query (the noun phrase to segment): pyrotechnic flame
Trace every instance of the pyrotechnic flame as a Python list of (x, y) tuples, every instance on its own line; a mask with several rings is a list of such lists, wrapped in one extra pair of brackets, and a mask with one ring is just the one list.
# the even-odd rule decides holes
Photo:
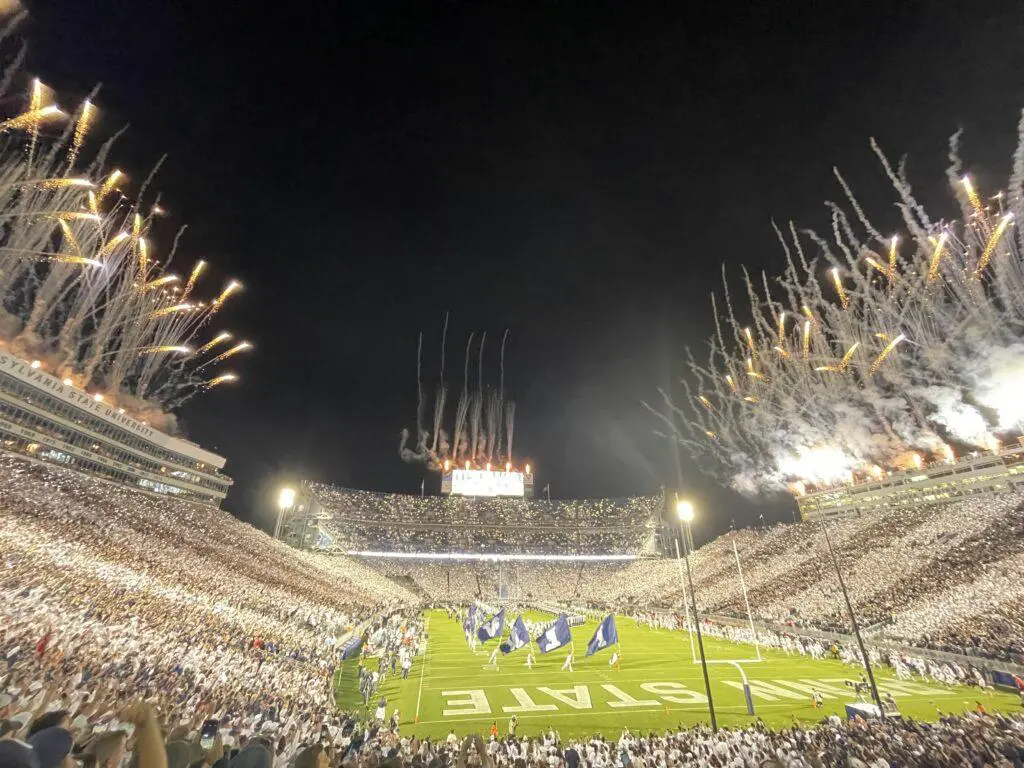
[(840, 277), (838, 268), (833, 268), (831, 271), (832, 278), (843, 309), (847, 309), (850, 303), (847, 295), (845, 291)]
[(220, 333), (210, 341), (200, 347), (197, 351), (197, 355), (201, 355), (220, 343), (228, 340), (232, 337), (231, 333), (225, 331)]
[(92, 182), (88, 179), (82, 178), (48, 178), (25, 182), (26, 186), (35, 184), (44, 189), (49, 190), (53, 190), (71, 187), (79, 187), (90, 188), (94, 186)]
[(872, 363), (869, 369), (869, 374), (874, 375), (885, 360), (896, 347), (900, 343), (906, 338), (902, 333), (890, 341)]
[(155, 319), (179, 312), (189, 311), (195, 308), (193, 304), (187, 303), (181, 303), (162, 308), (152, 312), (148, 315), (151, 319)]
[(139, 350), (139, 354), (175, 353), (189, 355), (194, 351), (189, 347), (182, 345), (161, 345), (143, 348)]
[(707, 398), (702, 395), (698, 395), (698, 400), (709, 410), (713, 412), (716, 410), (711, 402)]
[(0, 131), (17, 130), (22, 130), (34, 128), (40, 122), (44, 120), (64, 116), (64, 114), (56, 105), (52, 105), (36, 110), (32, 110), (0, 123)]
[(810, 337), (812, 321), (807, 319), (804, 324), (802, 346), (803, 359), (808, 361), (810, 350)]
[(964, 187), (972, 207), (975, 213), (980, 219), (984, 220), (984, 212), (982, 203), (974, 188), (969, 176), (964, 176), (961, 183)]
[(103, 183), (99, 191), (98, 197), (101, 200), (114, 189), (116, 185), (125, 175), (118, 169), (112, 170), (112, 172)]
[(988, 266), (997, 244), (1005, 231), (1010, 221), (1013, 217), (1013, 213), (1009, 213), (1002, 217), (999, 223), (989, 238), (983, 252), (975, 271), (975, 277), (980, 278), (982, 274)]
[(84, 101), (81, 113), (75, 127), (72, 144), (68, 158), (68, 166), (73, 167), (90, 126), (94, 108), (89, 100)]
[(865, 260), (867, 264), (879, 272), (887, 277), (890, 275), (887, 269), (875, 259), (870, 256), (866, 256)]
[(241, 288), (241, 284), (235, 280), (231, 280), (219, 296), (213, 302), (212, 307), (215, 309), (219, 308), (230, 295)]
[(180, 279), (178, 275), (168, 274), (147, 283), (143, 286), (143, 290), (146, 291), (152, 290), (163, 285), (178, 281)]
[(229, 358), (252, 347), (251, 343), (247, 341), (243, 341), (221, 354), (213, 358), (209, 361), (203, 364), (199, 369), (209, 366)]
[(948, 232), (942, 232), (937, 241), (936, 246), (930, 261), (929, 266), (927, 280), (929, 283), (934, 281), (938, 277), (941, 260), (945, 246), (948, 240)]
[(887, 274), (891, 287), (897, 278), (897, 249), (899, 241), (898, 236), (892, 236), (888, 258), (888, 270)]
[(212, 388), (225, 383), (234, 382), (238, 380), (238, 376), (233, 373), (224, 373), (209, 380), (205, 384), (206, 388)]
[(208, 264), (203, 260), (198, 260), (195, 265), (186, 284), (182, 297), (183, 298), (187, 298), (191, 293), (198, 279)]
[(731, 375), (726, 375), (725, 380), (733, 392), (737, 392), (738, 390), (737, 386)]
[(787, 313), (784, 310), (779, 313), (778, 320), (778, 333), (780, 344), (785, 344), (785, 321)]
[(108, 255), (114, 251), (119, 244), (129, 237), (127, 232), (120, 232), (109, 240), (102, 248), (99, 253), (100, 257)]
[(751, 351), (752, 355), (756, 353), (755, 346), (750, 326), (744, 329), (748, 345)]

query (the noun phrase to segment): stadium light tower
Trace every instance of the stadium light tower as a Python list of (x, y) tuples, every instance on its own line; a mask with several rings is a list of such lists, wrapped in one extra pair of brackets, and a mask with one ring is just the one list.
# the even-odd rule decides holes
[[(713, 732), (717, 733), (717, 723), (705, 654), (702, 639), (702, 634), (688, 557), (690, 547), (684, 545), (683, 554), (693, 613), (693, 619), (696, 630), (699, 650), (711, 724)], [(692, 536), (690, 532), (690, 526), (695, 516), (694, 506), (691, 502), (684, 500), (678, 500), (676, 507), (677, 514), (681, 522), (684, 536), (692, 542)], [(677, 544), (677, 559), (679, 555), (678, 542)]]
[(848, 611), (853, 631), (857, 641), (865, 666), (872, 697), (878, 710), (879, 718), (885, 720), (885, 715), (868, 654), (864, 645), (853, 607), (843, 579), (839, 563), (829, 536), (824, 516), (819, 511), (819, 517), (827, 546)]
[(291, 511), (294, 505), (296, 496), (294, 489), (288, 487), (284, 487), (280, 489), (278, 496), (278, 512), (277, 521), (275, 527), (274, 537), (279, 538), (285, 513)]

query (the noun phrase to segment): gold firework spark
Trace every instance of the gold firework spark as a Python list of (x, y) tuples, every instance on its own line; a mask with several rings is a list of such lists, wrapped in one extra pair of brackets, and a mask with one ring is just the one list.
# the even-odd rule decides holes
[(887, 269), (875, 259), (870, 256), (866, 256), (865, 260), (867, 264), (882, 274), (888, 277), (889, 273)]
[(186, 284), (182, 297), (187, 298), (193, 289), (199, 277), (205, 269), (207, 265), (205, 261), (201, 260), (195, 263), (195, 265)]
[(98, 197), (102, 199), (114, 189), (116, 185), (125, 176), (119, 169), (115, 169), (105, 180), (100, 188)]
[(999, 241), (1013, 217), (1012, 213), (1007, 213), (1001, 220), (989, 238), (987, 242), (974, 274), (975, 278), (980, 278), (982, 274), (987, 267), (991, 259), (995, 249)]
[(849, 299), (845, 291), (840, 277), (838, 268), (833, 268), (831, 271), (832, 278), (843, 309), (847, 309), (849, 306)]
[(91, 123), (94, 108), (89, 100), (85, 100), (82, 108), (81, 115), (76, 123), (72, 142), (72, 146), (69, 153), (68, 164), (73, 167)]
[(140, 349), (138, 354), (178, 353), (183, 354), (191, 354), (193, 350), (189, 346), (175, 345), (163, 345), (159, 346), (153, 346)]
[(178, 281), (180, 279), (178, 275), (170, 274), (158, 278), (143, 285), (143, 291), (148, 291), (167, 284)]
[(977, 193), (974, 188), (969, 176), (964, 176), (962, 182), (969, 200), (976, 215), (983, 220), (985, 216), (982, 203)]
[(0, 123), (0, 131), (11, 130), (22, 130), (34, 128), (40, 121), (65, 115), (56, 105), (51, 105), (39, 109), (31, 110), (9, 119)]
[(225, 373), (211, 379), (204, 385), (207, 388), (212, 388), (222, 384), (237, 381), (238, 377), (235, 373)]
[(712, 403), (703, 395), (699, 395), (698, 399), (709, 411), (715, 412), (716, 410)]
[(124, 232), (120, 232), (105, 243), (98, 254), (102, 256), (108, 255), (114, 251), (118, 245), (128, 237), (128, 233)]
[(898, 253), (897, 249), (899, 241), (898, 235), (892, 237), (888, 257), (888, 270), (887, 274), (889, 279), (890, 288), (897, 278), (897, 257)]
[(231, 338), (231, 333), (225, 331), (220, 333), (210, 341), (200, 347), (197, 351), (197, 355), (201, 355), (218, 344)]
[(211, 307), (215, 310), (219, 308), (230, 295), (241, 288), (241, 284), (235, 280), (231, 280), (219, 296), (214, 301)]
[(869, 374), (874, 375), (885, 360), (896, 347), (900, 343), (905, 339), (905, 334), (900, 334), (891, 340), (873, 362), (869, 369)]
[(194, 305), (189, 303), (180, 303), (156, 310), (149, 315), (150, 319), (155, 319), (169, 315), (178, 312), (193, 310)]
[(781, 344), (785, 344), (785, 323), (787, 312), (784, 310), (779, 313), (778, 320), (778, 335)]
[(932, 282), (938, 277), (940, 264), (943, 253), (943, 250), (948, 239), (948, 232), (942, 232), (939, 237), (934, 251), (930, 260), (927, 278), (927, 282)]
[[(40, 180), (38, 184), (42, 189), (51, 190), (60, 189), (70, 187), (84, 187), (88, 188), (94, 186), (90, 180), (82, 178), (49, 178)], [(28, 185), (33, 182), (27, 182)]]
[(725, 381), (733, 392), (737, 392), (738, 388), (732, 376), (728, 374), (725, 377)]
[(253, 346), (248, 341), (243, 341), (221, 354), (213, 358), (202, 366), (203, 367), (219, 362), (251, 348)]
[(808, 361), (810, 350), (810, 344), (811, 320), (806, 320), (804, 324), (802, 347), (803, 359)]

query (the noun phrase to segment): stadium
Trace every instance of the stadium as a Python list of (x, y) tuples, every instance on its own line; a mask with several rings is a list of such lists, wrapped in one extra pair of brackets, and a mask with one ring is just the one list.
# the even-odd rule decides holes
[[(534, 494), (535, 468), (513, 455), (515, 405), (506, 396), (504, 334), (497, 385), (483, 379), (485, 338), (470, 336), (454, 413), (447, 409), (443, 350), (433, 414), (425, 403), (420, 336), (416, 362), (417, 428), (401, 432), (399, 459), (421, 471), (419, 495), (347, 488), (311, 478), (276, 489), (272, 532), (242, 521), (242, 509), (228, 509), (228, 459), (185, 438), (176, 415), (183, 404), (239, 378), (221, 364), (253, 346), (211, 326), (241, 284), (230, 278), (211, 298), (196, 299), (207, 262), (193, 261), (187, 276), (166, 272), (179, 241), (160, 253), (159, 207), (142, 186), (136, 201), (116, 190), (123, 174), (107, 166), (108, 143), (86, 160), (95, 108), (89, 100), (65, 114), (36, 80), (27, 94), (1, 94), (25, 108), (0, 121), (0, 655), (0, 765), (171, 768), (402, 768), (509, 768), (1018, 764), (1024, 747), (1024, 451), (1019, 408), (1024, 246), (1007, 233), (1013, 213), (1024, 214), (1024, 149), (1018, 149), (1011, 200), (987, 204), (960, 181), (965, 221), (932, 227), (898, 174), (889, 170), (918, 251), (854, 259), (845, 286), (834, 266), (827, 296), (794, 231), (788, 271), (778, 280), (796, 309), (750, 291), (753, 326), (739, 324), (733, 302), (717, 324), (708, 364), (687, 359), (690, 375), (651, 420), (660, 435), (732, 490), (759, 498), (789, 492), (801, 515), (793, 523), (743, 527), (695, 545), (690, 524), (705, 514), (681, 488), (655, 486), (629, 497), (554, 499)], [(854, 218), (877, 236), (847, 188), (854, 213), (834, 225), (840, 250), (852, 252)]]

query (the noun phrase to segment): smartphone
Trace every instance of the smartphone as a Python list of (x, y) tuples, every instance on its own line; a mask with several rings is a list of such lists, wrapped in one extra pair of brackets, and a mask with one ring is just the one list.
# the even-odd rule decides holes
[(200, 744), (203, 750), (209, 751), (214, 745), (219, 728), (219, 721), (215, 719), (207, 719), (203, 725), (200, 734)]

